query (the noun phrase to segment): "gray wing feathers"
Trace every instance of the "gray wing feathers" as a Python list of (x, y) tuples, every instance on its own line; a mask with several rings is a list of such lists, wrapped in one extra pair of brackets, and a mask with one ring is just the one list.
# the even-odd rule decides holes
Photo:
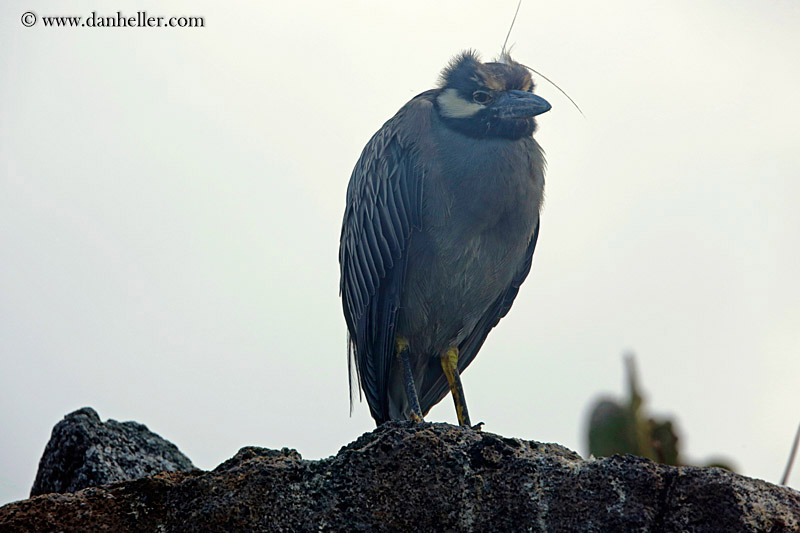
[[(387, 391), (389, 373), (394, 355), (394, 333), (405, 271), (405, 252), (412, 230), (419, 225), (422, 172), (417, 165), (416, 151), (411, 140), (401, 135), (404, 114), (402, 110), (376, 133), (364, 149), (353, 171), (347, 193), (347, 204), (340, 242), (341, 295), (349, 336), (349, 365), (355, 364), (357, 378), (370, 406), (372, 416), (379, 422), (388, 419)], [(351, 378), (351, 394), (355, 388)]]

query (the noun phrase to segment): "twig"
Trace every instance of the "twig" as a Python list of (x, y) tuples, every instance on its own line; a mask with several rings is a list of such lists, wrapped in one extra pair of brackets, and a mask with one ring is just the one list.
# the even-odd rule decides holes
[(785, 485), (788, 483), (790, 472), (796, 456), (800, 442), (800, 425), (798, 425), (798, 429), (794, 439), (793, 445), (791, 450), (790, 455), (783, 477), (781, 481), (781, 485)]

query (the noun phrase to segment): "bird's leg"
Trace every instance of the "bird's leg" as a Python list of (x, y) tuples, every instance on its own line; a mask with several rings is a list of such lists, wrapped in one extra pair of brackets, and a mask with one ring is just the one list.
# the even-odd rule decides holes
[(422, 422), (423, 419), (413, 376), (409, 355), (409, 341), (404, 337), (399, 336), (395, 338), (397, 354), (400, 360), (403, 371), (405, 388), (408, 402), (411, 409), (411, 419), (416, 422)]
[(451, 393), (455, 404), (459, 425), (470, 427), (471, 425), (462, 385), (458, 368), (458, 363), (459, 351), (457, 347), (450, 347), (441, 354), (441, 362), (444, 373), (448, 381)]

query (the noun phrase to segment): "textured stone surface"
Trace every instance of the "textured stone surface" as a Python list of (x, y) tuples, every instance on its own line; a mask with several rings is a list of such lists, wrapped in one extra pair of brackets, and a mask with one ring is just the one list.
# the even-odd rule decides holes
[(800, 532), (800, 492), (712, 468), (670, 467), (627, 455), (589, 461), (560, 446), (519, 440), (442, 424), (388, 423), (341, 449), (336, 456), (318, 461), (305, 461), (294, 451), (245, 448), (211, 472), (168, 473), (66, 495), (47, 495), (0, 507), (0, 531), (389, 531), (710, 532)]
[(164, 471), (190, 471), (195, 469), (190, 460), (178, 450), (176, 446), (151, 431), (144, 425), (134, 422), (119, 422), (112, 420), (103, 423), (95, 410), (87, 407), (68, 414), (55, 427), (41, 459), (31, 495), (74, 492), (85, 488), (146, 477)]

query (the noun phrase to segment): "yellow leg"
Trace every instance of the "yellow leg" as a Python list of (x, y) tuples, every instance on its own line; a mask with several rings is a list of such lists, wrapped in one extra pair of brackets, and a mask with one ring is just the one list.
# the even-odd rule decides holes
[(458, 368), (458, 363), (459, 351), (457, 347), (449, 347), (441, 356), (441, 362), (444, 373), (448, 381), (452, 396), (454, 401), (458, 419), (460, 425), (469, 427), (471, 426), (462, 385)]
[(395, 340), (396, 342), (396, 351), (402, 366), (407, 397), (408, 402), (411, 409), (411, 413), (410, 417), (413, 422), (422, 422), (423, 420), (412, 372), (409, 355), (409, 342), (405, 337), (397, 336)]

